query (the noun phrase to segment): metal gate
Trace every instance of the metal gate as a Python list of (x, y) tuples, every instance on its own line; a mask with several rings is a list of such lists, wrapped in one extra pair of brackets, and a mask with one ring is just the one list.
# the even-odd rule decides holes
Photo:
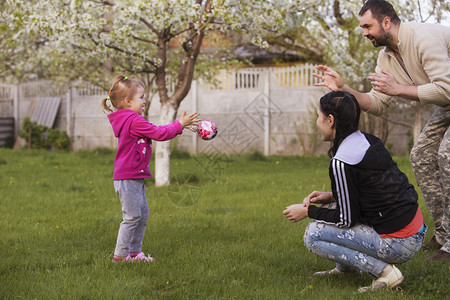
[(18, 116), (17, 105), (17, 87), (14, 85), (4, 84), (0, 84), (0, 147), (11, 146), (17, 133), (17, 129), (16, 122)]

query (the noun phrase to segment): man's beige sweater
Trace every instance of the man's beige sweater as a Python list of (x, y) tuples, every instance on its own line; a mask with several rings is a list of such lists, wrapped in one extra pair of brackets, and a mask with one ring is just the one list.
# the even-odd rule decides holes
[[(450, 27), (442, 25), (419, 23), (400, 23), (398, 39), (399, 39), (398, 48), (407, 70), (406, 73), (397, 59), (393, 50), (387, 47), (380, 51), (377, 63), (376, 72), (380, 72), (384, 70), (392, 74), (399, 84), (415, 85), (418, 86), (418, 96), (421, 104), (434, 104), (442, 107), (446, 110), (450, 110)], [(393, 97), (376, 91), (372, 89), (368, 94), (371, 101), (369, 112), (376, 115), (382, 114), (385, 109), (389, 104)]]

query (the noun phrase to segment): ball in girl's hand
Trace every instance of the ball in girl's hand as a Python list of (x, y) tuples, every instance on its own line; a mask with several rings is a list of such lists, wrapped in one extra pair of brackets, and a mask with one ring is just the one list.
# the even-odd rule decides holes
[(214, 138), (217, 134), (218, 129), (215, 123), (209, 120), (204, 120), (198, 125), (197, 130), (197, 134), (204, 140), (210, 140)]

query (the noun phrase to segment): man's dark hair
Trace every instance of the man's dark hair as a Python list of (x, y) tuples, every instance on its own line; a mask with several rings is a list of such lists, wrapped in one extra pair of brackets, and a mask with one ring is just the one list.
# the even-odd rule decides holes
[(393, 7), (390, 3), (384, 0), (367, 0), (361, 9), (359, 13), (359, 16), (361, 16), (369, 10), (372, 12), (372, 16), (377, 19), (379, 23), (381, 23), (385, 17), (389, 17), (392, 23), (396, 24), (400, 24), (400, 20)]

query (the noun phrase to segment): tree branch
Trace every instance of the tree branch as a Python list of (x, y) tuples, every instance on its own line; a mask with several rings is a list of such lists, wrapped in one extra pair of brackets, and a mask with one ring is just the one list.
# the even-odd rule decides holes
[(434, 14), (436, 7), (436, 1), (432, 1), (432, 9), (431, 13), (427, 16), (425, 20), (424, 19), (422, 15), (421, 4), (420, 5), (420, 0), (417, 0), (418, 7), (419, 13), (420, 18), (422, 23), (426, 22), (433, 14), (434, 16)]
[(79, 49), (86, 51), (91, 52), (94, 50), (87, 47), (82, 46), (77, 44), (71, 43), (72, 46)]
[[(183, 58), (178, 75), (178, 80), (175, 91), (170, 98), (174, 103), (178, 104), (182, 101), (189, 91), (192, 81), (196, 62), (203, 40), (204, 36), (205, 24), (203, 24), (197, 32), (193, 33), (190, 39), (192, 39), (192, 46), (187, 49), (183, 47), (185, 51), (183, 55)], [(205, 4), (205, 11), (211, 11), (211, 1), (207, 0)], [(197, 3), (201, 5), (202, 0), (197, 0)], [(209, 21), (212, 21), (211, 17)]]
[(187, 28), (182, 30), (178, 32), (170, 34), (169, 37), (169, 39), (173, 39), (172, 38), (177, 36), (188, 31), (192, 29), (193, 28), (189, 27)]
[[(197, 29), (197, 32), (204, 32), (206, 29), (207, 24), (213, 24), (215, 19), (214, 17), (211, 17), (207, 19), (206, 22), (202, 23), (202, 26), (199, 27), (199, 29)], [(187, 43), (193, 41), (197, 35), (197, 33), (194, 33), (183, 43), (183, 47), (187, 53), (191, 51), (191, 49), (187, 47)], [(191, 24), (185, 31), (193, 30), (193, 25)], [(209, 0), (208, 0), (208, 4), (209, 2)]]
[(343, 26), (347, 23), (343, 17), (340, 11), (340, 2), (337, 0), (335, 0), (333, 6), (334, 15), (338, 24), (338, 25)]
[(406, 100), (402, 98), (398, 98), (394, 99), (398, 102), (399, 102), (403, 104), (405, 104), (411, 107), (415, 107), (415, 102), (414, 102), (410, 100)]
[(409, 128), (413, 128), (414, 127), (410, 124), (404, 122), (394, 121), (391, 119), (387, 117), (382, 115), (382, 116), (379, 117), (391, 123), (398, 125), (404, 126)]
[(106, 0), (102, 1), (100, 0), (90, 0), (90, 2), (101, 4), (109, 6), (111, 6), (111, 7), (115, 5), (115, 4)]
[(146, 69), (136, 70), (132, 68), (127, 67), (127, 66), (120, 62), (116, 59), (113, 59), (114, 63), (118, 65), (126, 71), (130, 73), (144, 74), (148, 74), (149, 73), (154, 74), (155, 72), (155, 70), (150, 69)]
[(159, 37), (163, 36), (162, 35), (162, 33), (156, 29), (153, 25), (149, 23), (142, 17), (140, 17), (139, 20), (143, 23), (152, 31)]
[(141, 41), (147, 43), (155, 44), (156, 46), (156, 43), (154, 41), (142, 38), (134, 35), (130, 35), (133, 39)]
[[(128, 51), (122, 49), (114, 45), (106, 44), (104, 45), (109, 48), (117, 51), (121, 53), (125, 53), (127, 55), (132, 57), (136, 57), (140, 59), (143, 59), (139, 57), (138, 57), (134, 54)], [(157, 68), (157, 66), (153, 61), (146, 59), (145, 61), (156, 68)]]

